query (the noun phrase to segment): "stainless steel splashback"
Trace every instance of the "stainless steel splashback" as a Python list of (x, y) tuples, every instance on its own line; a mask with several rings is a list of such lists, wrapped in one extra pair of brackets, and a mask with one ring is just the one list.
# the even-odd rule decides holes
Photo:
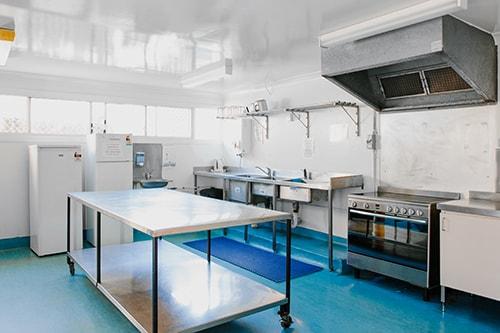
[[(133, 155), (134, 159), (133, 164), (134, 166), (133, 171), (133, 175), (134, 181), (146, 179), (146, 174), (149, 173), (151, 179), (162, 179), (163, 149), (161, 144), (153, 144), (133, 143)], [(137, 159), (138, 153), (144, 153), (144, 161), (143, 166), (137, 165), (143, 163), (137, 163)]]

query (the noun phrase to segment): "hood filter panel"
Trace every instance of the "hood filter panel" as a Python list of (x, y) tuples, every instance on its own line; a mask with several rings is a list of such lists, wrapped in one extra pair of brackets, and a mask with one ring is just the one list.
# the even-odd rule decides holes
[(464, 80), (450, 67), (446, 67), (444, 68), (434, 69), (432, 70), (424, 71), (424, 74), (430, 94), (441, 93), (464, 90), (468, 90), (472, 89), (470, 85)]
[(456, 72), (450, 67), (437, 68), (424, 70), (418, 72), (404, 73), (379, 78), (381, 89), (386, 99), (391, 99), (416, 96), (421, 95), (427, 95), (445, 93), (460, 91), (471, 90), (471, 86)]
[(419, 72), (415, 72), (413, 73), (408, 73), (404, 74), (380, 78), (380, 83), (384, 94), (386, 98), (398, 98), (408, 96), (420, 95), (425, 94), (425, 92)]

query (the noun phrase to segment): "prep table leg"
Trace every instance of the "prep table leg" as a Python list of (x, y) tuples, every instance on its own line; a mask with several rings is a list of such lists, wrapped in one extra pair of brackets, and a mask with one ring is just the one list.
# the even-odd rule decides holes
[(97, 270), (96, 268), (97, 276), (97, 284), (101, 284), (101, 213), (97, 211), (97, 220), (96, 227), (97, 231), (96, 240), (96, 252), (97, 258), (96, 256)]
[(197, 175), (194, 175), (194, 194), (197, 195), (198, 193), (198, 180)]
[[(272, 248), (274, 253), (278, 252), (277, 251), (277, 242), (276, 238), (277, 228), (277, 223), (278, 222), (274, 221), (272, 223)], [(273, 191), (272, 204), (272, 208), (273, 210), (277, 210), (276, 204), (277, 202), (277, 186), (274, 186)]]
[(333, 256), (333, 199), (332, 190), (328, 190), (328, 257), (329, 269), (330, 271), (334, 271)]
[(245, 225), (244, 230), (244, 239), (245, 243), (248, 243), (248, 237), (249, 239), (248, 232), (248, 225)]
[(71, 200), (69, 196), (67, 198), (67, 263), (69, 267), (70, 273), (72, 275), (76, 274), (75, 273), (74, 263), (69, 256), (69, 254), (71, 250), (71, 232), (70, 228), (71, 220)]
[(287, 303), (280, 306), (279, 314), (281, 318), (281, 326), (284, 328), (289, 328), (293, 321), (290, 315), (291, 291), (291, 235), (292, 223), (291, 219), (287, 220), (286, 241), (286, 292), (285, 292), (287, 299)]
[(445, 286), (441, 286), (441, 296), (440, 294), (441, 302), (441, 306), (442, 312), (445, 312), (446, 308), (446, 288)]
[(158, 333), (158, 238), (153, 236), (152, 241), (152, 333)]
[(207, 260), (210, 264), (211, 258), (211, 230), (208, 230), (207, 233)]

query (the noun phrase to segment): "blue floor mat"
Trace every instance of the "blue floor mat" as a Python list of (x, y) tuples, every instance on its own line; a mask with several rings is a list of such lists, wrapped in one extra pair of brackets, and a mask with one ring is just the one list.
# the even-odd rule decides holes
[[(277, 283), (285, 281), (285, 257), (269, 251), (264, 250), (224, 237), (217, 237), (212, 239), (211, 250), (212, 256), (247, 270)], [(293, 259), (291, 260), (291, 279), (311, 274), (322, 270), (321, 267), (309, 264)], [(206, 253), (207, 245), (207, 241), (206, 239), (186, 242), (184, 244), (199, 251)]]

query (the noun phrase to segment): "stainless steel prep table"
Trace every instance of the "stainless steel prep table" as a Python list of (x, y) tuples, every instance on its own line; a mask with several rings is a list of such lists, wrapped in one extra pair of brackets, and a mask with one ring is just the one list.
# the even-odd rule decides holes
[[(106, 297), (142, 332), (193, 332), (219, 325), (232, 320), (280, 305), (281, 326), (287, 327), (291, 325), (290, 308), (291, 219), (290, 214), (197, 196), (185, 193), (162, 189), (149, 189), (111, 192), (85, 192), (69, 193), (67, 201), (67, 231), (69, 236), (71, 227), (70, 214), (71, 199), (97, 211), (97, 248), (70, 251), (70, 238), (67, 239), (67, 261), (73, 276), (75, 262), (83, 269), (87, 276)], [(210, 230), (247, 224), (269, 222), (278, 219), (287, 220), (286, 289), (285, 295), (214, 263), (210, 263)], [(101, 213), (151, 236), (153, 241), (106, 246), (101, 247)], [(207, 231), (208, 241), (207, 260), (171, 244), (157, 241), (163, 236), (194, 231)], [(153, 256), (147, 255), (150, 250)]]
[[(305, 183), (292, 182), (284, 179), (264, 179), (260, 177), (244, 177), (240, 176), (246, 172), (242, 170), (231, 170), (223, 173), (211, 172), (209, 167), (196, 167), (193, 169), (194, 183), (194, 193), (197, 194), (198, 190), (198, 177), (216, 178), (224, 180), (223, 193), (226, 200), (226, 188), (225, 182), (229, 180), (233, 180), (251, 183), (268, 184), (272, 184), (275, 188), (275, 192), (273, 196), (273, 209), (276, 209), (277, 194), (279, 186), (290, 186), (296, 188), (305, 188), (313, 190), (327, 191), (328, 227), (328, 264), (330, 271), (334, 271), (333, 238), (333, 190), (358, 187), (363, 188), (364, 184), (363, 176), (358, 174), (335, 173), (330, 175), (328, 181), (309, 181)], [(276, 237), (276, 222), (273, 221), (272, 249), (276, 252), (277, 248)], [(246, 227), (245, 232), (245, 240), (247, 240), (248, 232)]]

